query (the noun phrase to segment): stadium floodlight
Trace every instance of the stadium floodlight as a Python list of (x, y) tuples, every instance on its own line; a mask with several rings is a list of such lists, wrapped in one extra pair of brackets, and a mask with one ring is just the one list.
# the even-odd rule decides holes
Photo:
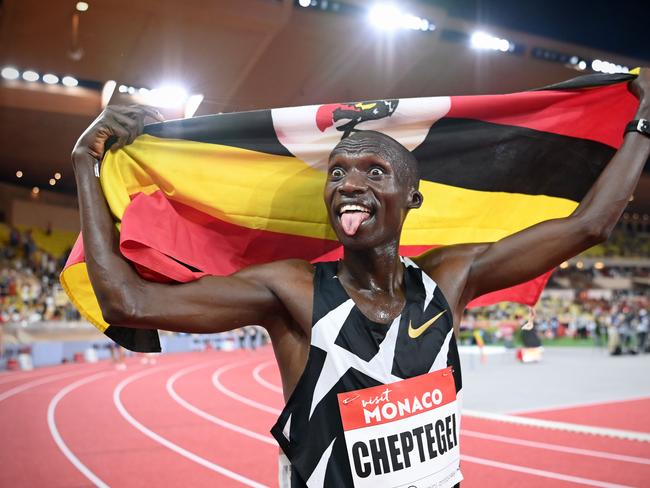
[(11, 67), (4, 67), (0, 73), (3, 79), (10, 80), (17, 80), (20, 75), (19, 71), (15, 68)]
[(22, 72), (22, 77), (25, 81), (32, 82), (38, 81), (40, 77), (40, 75), (34, 71), (30, 70), (29, 70)]
[(84, 12), (88, 10), (89, 6), (90, 5), (86, 2), (80, 1), (76, 3), (76, 10), (80, 12)]
[(618, 73), (628, 73), (629, 69), (628, 67), (605, 61), (598, 59), (594, 59), (591, 64), (591, 69), (598, 72), (611, 74)]
[(398, 26), (398, 19), (403, 15), (399, 8), (391, 4), (377, 4), (371, 8), (368, 15), (368, 19), (371, 24), (377, 28), (383, 30), (395, 30)]
[(580, 61), (579, 61), (578, 65), (577, 65), (580, 70), (585, 70), (587, 68), (587, 64), (586, 61), (582, 60)]
[(23, 174), (24, 173), (20, 170), (16, 171), (16, 177), (18, 178), (22, 178)]
[(57, 180), (53, 178), (50, 178), (49, 181), (50, 186), (54, 186), (55, 185)]
[(427, 31), (436, 29), (434, 24), (427, 19), (408, 13), (401, 11), (396, 5), (387, 3), (388, 4), (376, 4), (368, 11), (368, 21), (375, 27), (381, 30), (390, 31), (397, 29), (403, 29)]
[(475, 49), (479, 49), (494, 50), (503, 52), (507, 52), (512, 50), (514, 46), (510, 41), (489, 34), (482, 31), (476, 31), (471, 35), (470, 42), (471, 47)]
[(299, 4), (301, 7), (305, 7), (305, 8), (310, 6), (311, 4), (311, 0), (299, 0)]
[(62, 84), (65, 86), (70, 87), (74, 87), (78, 85), (78, 80), (71, 76), (64, 76), (62, 80)]
[(55, 84), (59, 82), (59, 78), (55, 75), (50, 73), (43, 75), (42, 80), (47, 84)]
[(128, 89), (128, 87), (127, 86), (122, 84), (123, 85), (120, 85), (118, 89), (119, 93), (126, 93)]
[(154, 88), (147, 93), (143, 95), (143, 99), (147, 104), (163, 108), (180, 108), (184, 106), (188, 98), (188, 93), (184, 88), (178, 85), (173, 85), (164, 85), (158, 88)]
[(56, 180), (60, 180), (62, 176), (60, 172), (56, 172), (54, 175), (54, 177)]

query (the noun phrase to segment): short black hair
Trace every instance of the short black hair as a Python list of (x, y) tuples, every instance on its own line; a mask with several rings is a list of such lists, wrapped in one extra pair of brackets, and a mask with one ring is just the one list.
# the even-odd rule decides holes
[(367, 130), (362, 131), (356, 131), (346, 138), (342, 139), (335, 147), (330, 154), (330, 159), (338, 153), (367, 153), (376, 154), (393, 165), (397, 177), (400, 182), (416, 190), (419, 188), (420, 175), (418, 162), (411, 152), (399, 142), (386, 134), (377, 131)]

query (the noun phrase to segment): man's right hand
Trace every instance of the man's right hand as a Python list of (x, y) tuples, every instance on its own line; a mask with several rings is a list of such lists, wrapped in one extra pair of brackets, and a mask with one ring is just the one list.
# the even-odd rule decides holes
[(148, 117), (160, 122), (164, 120), (162, 115), (156, 108), (140, 105), (121, 106), (116, 105), (107, 107), (82, 134), (76, 143), (72, 153), (73, 160), (80, 156), (89, 155), (99, 162), (103, 156), (105, 144), (110, 137), (116, 137), (116, 142), (111, 146), (111, 150), (116, 150), (128, 144), (132, 143), (134, 139), (142, 133), (145, 119)]

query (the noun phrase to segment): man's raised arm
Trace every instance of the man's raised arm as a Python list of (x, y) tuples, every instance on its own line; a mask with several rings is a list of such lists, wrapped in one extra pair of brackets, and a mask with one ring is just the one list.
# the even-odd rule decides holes
[[(623, 143), (579, 205), (570, 216), (542, 222), (493, 243), (463, 244), (434, 249), (420, 258), (426, 270), (432, 270), (436, 265), (453, 269), (459, 279), (464, 279), (459, 304), (463, 307), (474, 298), (489, 292), (505, 288), (533, 279), (583, 251), (606, 240), (618, 221), (637, 185), (645, 163), (650, 155), (650, 137), (636, 132), (630, 132), (625, 135)], [(636, 79), (630, 83), (630, 91), (641, 101), (635, 119), (650, 119), (650, 70), (644, 67)]]
[(77, 184), (84, 248), (89, 277), (106, 321), (112, 324), (190, 332), (214, 332), (251, 324), (268, 325), (268, 318), (286, 314), (282, 304), (272, 289), (275, 275), (291, 280), (291, 270), (297, 266), (282, 262), (249, 268), (229, 277), (206, 277), (192, 283), (174, 285), (152, 283), (142, 279), (120, 254), (118, 236), (99, 182), (98, 170), (106, 141), (111, 137), (117, 138), (112, 151), (130, 143), (142, 132), (145, 116), (162, 121), (162, 116), (155, 109), (141, 106), (108, 107), (80, 137), (72, 153), (72, 162)]

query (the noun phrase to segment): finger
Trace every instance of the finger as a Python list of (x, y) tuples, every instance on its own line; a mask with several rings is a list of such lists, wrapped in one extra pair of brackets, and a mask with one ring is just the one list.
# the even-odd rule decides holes
[(112, 124), (109, 128), (110, 130), (116, 138), (116, 142), (111, 146), (110, 151), (116, 151), (124, 147), (128, 141), (129, 135), (129, 131), (120, 125), (118, 124)]
[(138, 116), (134, 116), (130, 117), (117, 112), (110, 114), (113, 120), (128, 132), (128, 136), (126, 144), (131, 144), (140, 134), (138, 130), (139, 125), (136, 118), (134, 118)]
[(160, 111), (156, 108), (152, 106), (146, 105), (136, 104), (126, 106), (120, 106), (120, 112), (127, 114), (141, 114), (149, 117), (160, 122), (164, 121), (164, 117)]

